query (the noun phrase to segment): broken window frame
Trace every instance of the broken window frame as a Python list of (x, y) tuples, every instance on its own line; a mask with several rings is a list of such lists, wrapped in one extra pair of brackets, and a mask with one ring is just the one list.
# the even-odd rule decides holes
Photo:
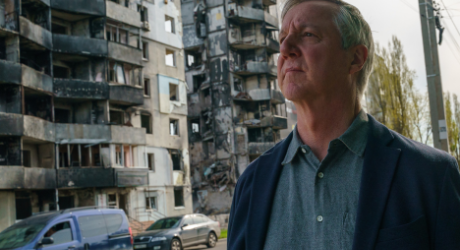
[(150, 92), (151, 87), (150, 89), (150, 79), (148, 78), (144, 78), (144, 97), (150, 97), (151, 93)]
[(168, 152), (171, 160), (172, 168), (173, 171), (183, 171), (183, 168), (181, 151), (176, 149), (168, 149)]
[[(146, 133), (149, 134), (153, 134), (152, 117), (153, 116), (147, 113), (141, 113), (141, 127), (146, 129)], [(142, 121), (143, 117), (147, 117), (148, 121), (148, 125), (146, 126), (144, 126), (144, 122), (143, 119)]]
[(119, 84), (127, 84), (125, 72), (125, 68), (123, 63), (113, 62), (115, 61), (110, 61), (109, 64), (108, 71), (109, 69), (108, 75), (109, 73), (109, 82)]
[(175, 34), (175, 19), (173, 17), (166, 15), (165, 16), (165, 31), (169, 33)]
[(175, 208), (183, 208), (185, 206), (185, 202), (184, 189), (183, 187), (174, 187), (174, 204)]
[(155, 166), (155, 154), (153, 153), (146, 153), (146, 160), (147, 166), (150, 171), (154, 172), (156, 171)]
[(176, 67), (176, 64), (175, 51), (170, 49), (165, 49), (165, 63), (167, 66)]
[(142, 49), (143, 59), (145, 60), (149, 60), (149, 43), (146, 41), (142, 41)]
[[(115, 161), (115, 165), (119, 167), (130, 168), (134, 167), (134, 152), (133, 147), (132, 145), (122, 144), (113, 144), (114, 150)], [(127, 159), (127, 156), (129, 156), (129, 159)]]
[(179, 125), (179, 120), (177, 119), (170, 118), (169, 123), (170, 136), (180, 136)]
[[(179, 86), (178, 84), (170, 83), (169, 84), (169, 89), (170, 101), (177, 102), (181, 101), (180, 100), (179, 95)], [(170, 94), (172, 93), (175, 92), (175, 95), (173, 96)], [(176, 90), (174, 91), (171, 90)]]
[(140, 16), (140, 21), (143, 22), (147, 22), (149, 21), (148, 16), (148, 9), (147, 7), (140, 4), (138, 4), (137, 7), (137, 11), (139, 12)]

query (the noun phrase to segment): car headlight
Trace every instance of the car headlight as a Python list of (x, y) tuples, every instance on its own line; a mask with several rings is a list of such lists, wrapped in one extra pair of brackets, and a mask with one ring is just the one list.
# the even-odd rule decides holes
[(155, 237), (153, 238), (152, 238), (150, 242), (161, 241), (167, 240), (167, 238), (165, 237)]

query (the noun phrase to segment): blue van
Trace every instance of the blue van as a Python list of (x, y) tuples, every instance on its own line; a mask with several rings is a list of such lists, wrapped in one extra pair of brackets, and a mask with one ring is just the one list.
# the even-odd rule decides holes
[(120, 209), (82, 208), (77, 208), (60, 211), (48, 212), (35, 215), (21, 221), (11, 226), (0, 233), (0, 250), (29, 250), (31, 249), (44, 250), (129, 250), (133, 249), (133, 238), (131, 229), (124, 211)]

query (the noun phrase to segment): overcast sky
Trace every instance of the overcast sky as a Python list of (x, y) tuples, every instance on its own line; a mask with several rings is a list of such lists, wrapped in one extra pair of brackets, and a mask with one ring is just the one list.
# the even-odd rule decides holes
[[(415, 80), (416, 85), (421, 91), (426, 92), (426, 75), (420, 17), (419, 18), (418, 0), (387, 0), (383, 1), (369, 0), (345, 0), (360, 9), (365, 18), (369, 23), (373, 32), (374, 40), (382, 45), (387, 45), (393, 35), (397, 36), (402, 42), (407, 59), (408, 66), (412, 69), (416, 71), (417, 77)], [(460, 50), (456, 49), (455, 39), (460, 46), (460, 37), (448, 16), (447, 11), (442, 12), (444, 17), (441, 21), (443, 26), (446, 26), (449, 31), (444, 31), (444, 40), (441, 46), (439, 46), (439, 52), (443, 90), (445, 92), (455, 93), (460, 96)], [(443, 0), (451, 14), (455, 23), (460, 31), (460, 0)], [(442, 7), (442, 2), (438, 0)]]

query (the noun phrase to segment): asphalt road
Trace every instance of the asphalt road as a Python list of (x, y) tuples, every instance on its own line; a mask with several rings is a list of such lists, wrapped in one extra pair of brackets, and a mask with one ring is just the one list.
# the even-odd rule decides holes
[(185, 248), (185, 250), (202, 250), (206, 249), (213, 250), (226, 250), (227, 248), (227, 239), (219, 239), (215, 248), (208, 248), (204, 245), (197, 246), (195, 247)]

